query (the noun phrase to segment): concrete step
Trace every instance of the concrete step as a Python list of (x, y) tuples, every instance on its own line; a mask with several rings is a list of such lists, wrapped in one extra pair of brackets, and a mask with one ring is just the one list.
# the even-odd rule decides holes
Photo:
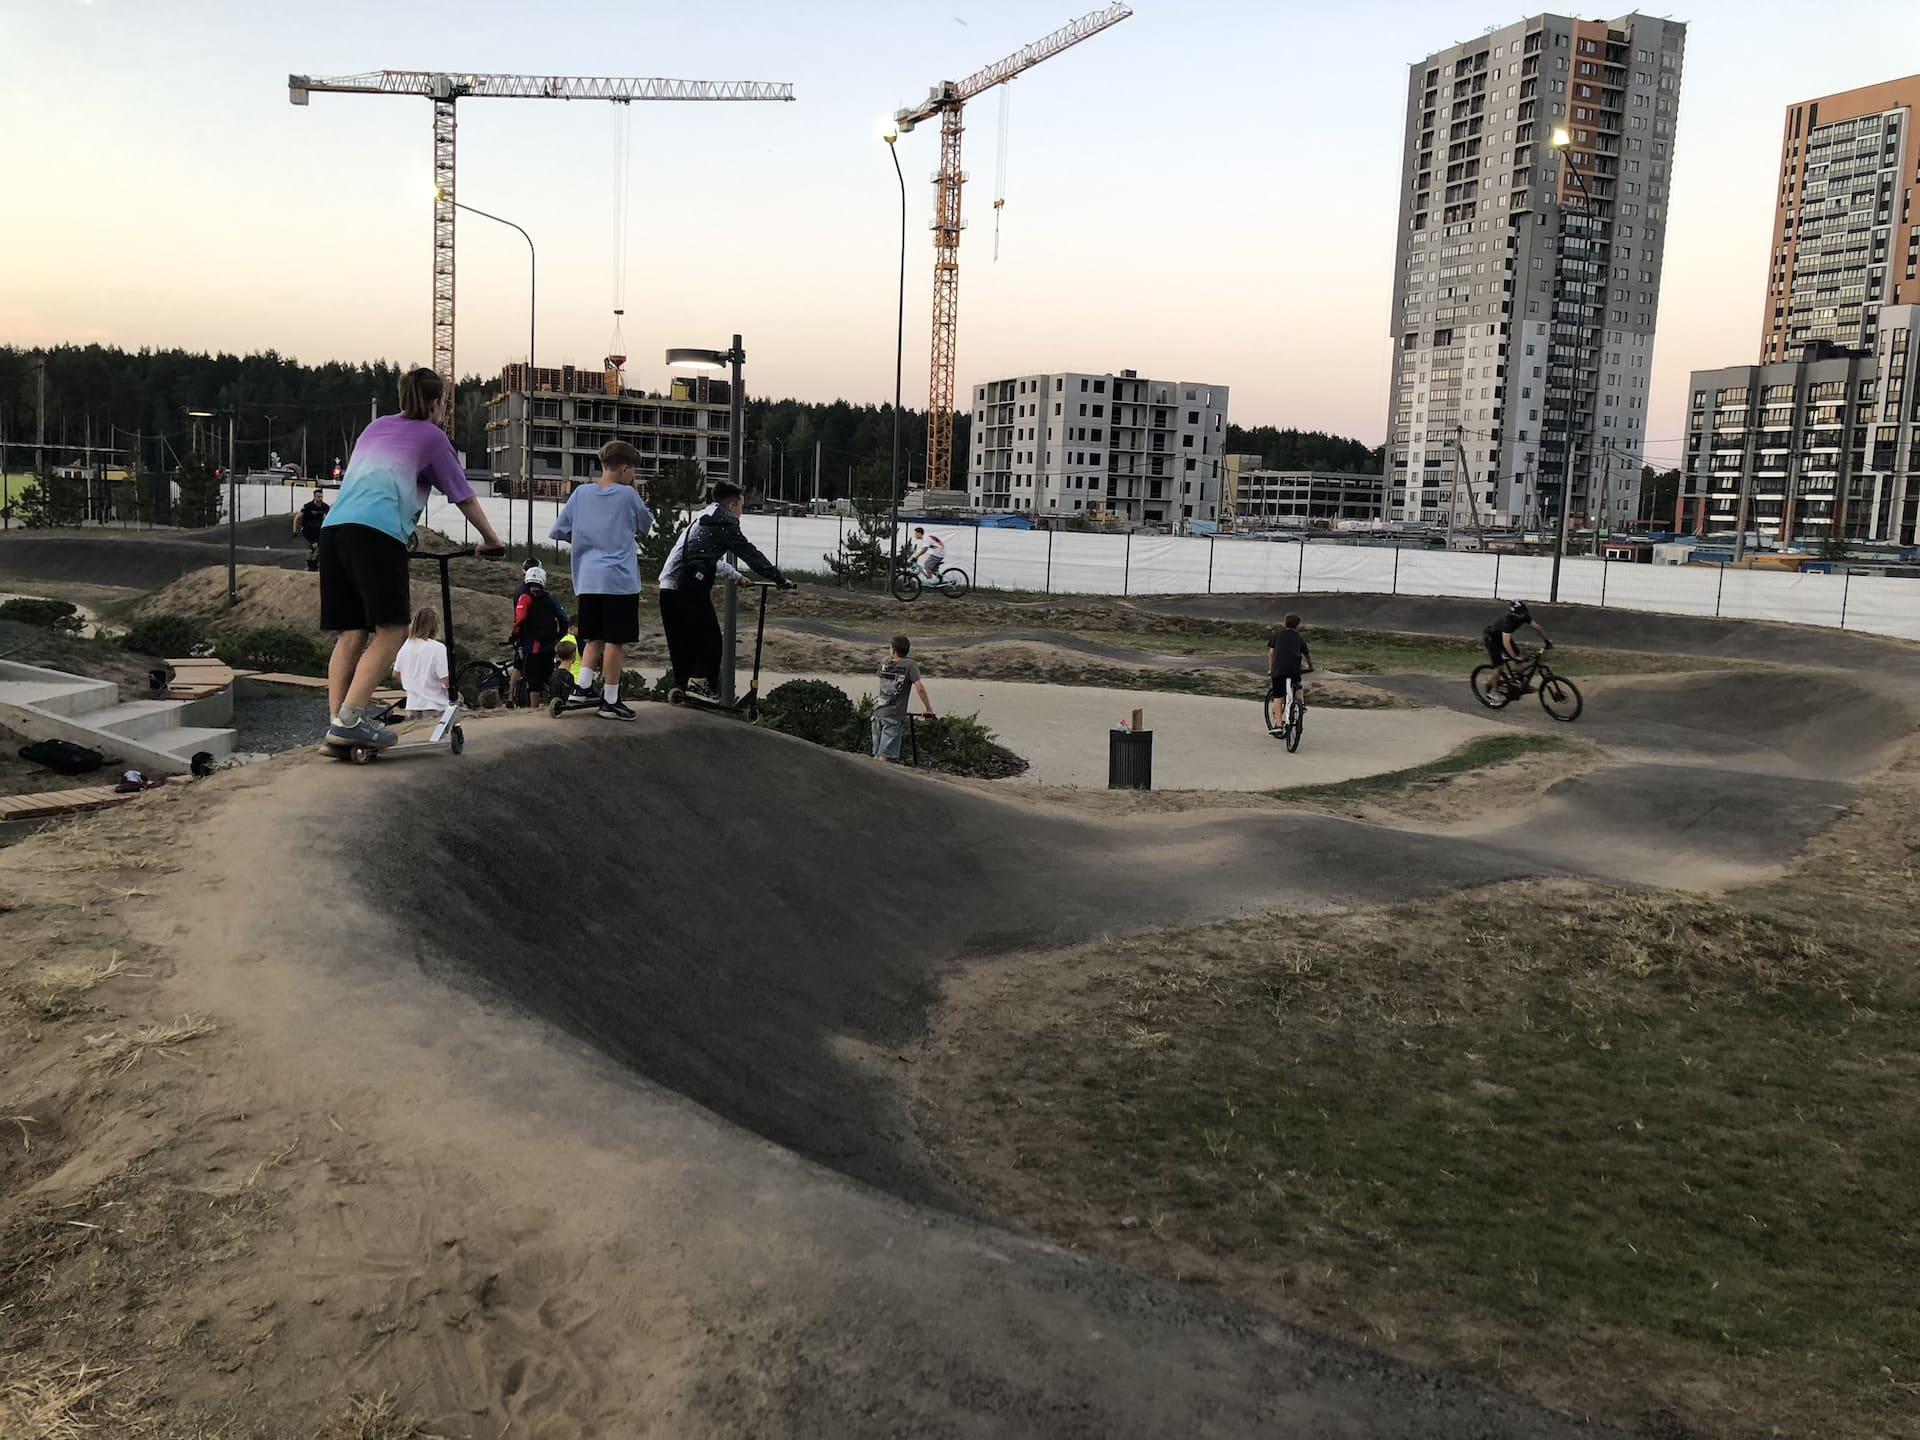
[(149, 737), (162, 731), (178, 727), (183, 717), (180, 702), (166, 699), (152, 699), (123, 703), (75, 717), (100, 730), (132, 739)]
[(119, 688), (111, 682), (86, 680), (79, 677), (54, 676), (52, 672), (41, 671), (32, 679), (0, 679), (0, 704), (31, 706), (46, 713), (68, 717), (82, 717), (119, 704)]
[(193, 754), (203, 750), (211, 753), (216, 760), (227, 758), (234, 753), (236, 734), (235, 730), (185, 726), (176, 726), (144, 735), (141, 742), (145, 747), (177, 757), (183, 764), (190, 761)]

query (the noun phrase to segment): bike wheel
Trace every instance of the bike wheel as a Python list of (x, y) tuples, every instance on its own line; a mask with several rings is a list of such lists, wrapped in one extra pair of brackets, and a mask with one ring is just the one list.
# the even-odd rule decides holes
[(1577, 719), (1583, 710), (1583, 699), (1578, 689), (1571, 681), (1550, 674), (1541, 676), (1539, 693), (1542, 706), (1553, 719), (1568, 724)]
[(1262, 702), (1264, 727), (1270, 736), (1276, 734), (1275, 698), (1269, 694)]
[(1303, 704), (1296, 702), (1285, 736), (1286, 749), (1290, 753), (1297, 753), (1303, 736), (1305, 708)]
[(965, 571), (957, 567), (946, 567), (941, 574), (941, 584), (948, 596), (955, 599), (966, 597), (970, 589), (970, 579)]
[(1470, 684), (1476, 698), (1488, 708), (1497, 710), (1508, 704), (1513, 697), (1502, 682), (1502, 667), (1491, 665), (1481, 665), (1472, 672)]
[(922, 588), (920, 580), (909, 570), (899, 570), (894, 573), (891, 589), (895, 598), (903, 602), (910, 602), (918, 598)]
[(506, 699), (507, 677), (499, 666), (483, 660), (474, 660), (461, 667), (455, 678), (455, 687), (464, 707), (470, 710), (497, 709)]

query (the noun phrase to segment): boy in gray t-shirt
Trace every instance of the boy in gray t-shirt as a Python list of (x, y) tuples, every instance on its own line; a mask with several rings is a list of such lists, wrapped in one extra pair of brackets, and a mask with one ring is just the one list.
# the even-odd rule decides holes
[(902, 634), (892, 638), (890, 657), (879, 669), (876, 703), (872, 724), (872, 752), (875, 759), (898, 762), (901, 756), (902, 734), (907, 717), (910, 693), (917, 691), (925, 715), (932, 719), (934, 711), (917, 664), (909, 659), (910, 639)]

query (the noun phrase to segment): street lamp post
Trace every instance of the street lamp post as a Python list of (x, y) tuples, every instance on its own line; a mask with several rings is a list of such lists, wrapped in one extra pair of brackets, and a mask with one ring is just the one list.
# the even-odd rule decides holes
[(533, 510), (533, 433), (534, 353), (537, 313), (537, 264), (534, 243), (528, 233), (518, 224), (455, 200), (454, 208), (500, 223), (518, 232), (527, 243), (529, 250), (529, 342), (528, 359), (524, 378), (525, 412), (523, 419), (523, 475), (526, 487), (527, 546), (527, 563), (531, 566), (536, 561)]
[[(1562, 562), (1567, 550), (1576, 447), (1574, 409), (1580, 346), (1576, 345), (1574, 367), (1575, 383), (1568, 387), (1568, 396), (1562, 490), (1560, 497), (1557, 533), (1550, 580), (1550, 602), (1557, 603)], [(1550, 376), (1553, 362), (1553, 329), (1558, 319), (1557, 313), (1564, 295), (1565, 271), (1566, 209), (1562, 203), (1559, 243), (1556, 258), (1553, 312), (1549, 318), (1548, 366)], [(1563, 158), (1562, 173), (1571, 175), (1583, 198), (1583, 211), (1591, 211), (1592, 198), (1578, 169), (1567, 154), (1572, 142), (1571, 130), (1563, 125), (1552, 128), (1549, 147)], [(1580, 341), (1584, 344), (1584, 329), (1582, 325)]]
[[(702, 371), (730, 370), (729, 478), (744, 494), (744, 398), (742, 374), (745, 357), (741, 336), (736, 333), (728, 350), (717, 350), (687, 347), (669, 348), (665, 354), (666, 365)], [(738, 624), (738, 582), (728, 579), (724, 595), (723, 624), (723, 664), (721, 677), (721, 702), (731, 706), (736, 699), (735, 670)]]
[(883, 135), (895, 168), (900, 194), (900, 252), (896, 331), (896, 383), (894, 400), (890, 492), (891, 517), (890, 534), (890, 576), (898, 566), (899, 509), (901, 490), (900, 452), (904, 319), (904, 303), (907, 236), (907, 204), (904, 179), (897, 153), (898, 128), (890, 126)]

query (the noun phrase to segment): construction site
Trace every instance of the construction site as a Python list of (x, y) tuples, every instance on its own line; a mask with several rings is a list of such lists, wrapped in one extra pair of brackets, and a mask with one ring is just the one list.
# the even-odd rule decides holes
[[(600, 366), (511, 361), (484, 423), (502, 492), (459, 514), (436, 496), (412, 537), (412, 600), (438, 617), (452, 691), (438, 720), (384, 689), (403, 742), (379, 755), (327, 749), (329, 636), (298, 512), (264, 493), (205, 528), (46, 525), (0, 537), (0, 1440), (586, 1440), (590, 1437), (1295, 1437), (1299, 1440), (1920, 1439), (1920, 1254), (1909, 1181), (1919, 1130), (1920, 639), (1895, 577), (1667, 576), (1633, 562), (1262, 544), (1189, 536), (980, 532), (946, 545), (960, 585), (863, 531), (879, 569), (865, 584), (818, 568), (850, 550), (843, 517), (751, 518), (792, 587), (719, 584), (725, 691), (690, 703), (654, 614), (661, 559), (649, 557), (621, 725), (516, 696), (507, 675), (525, 578), (578, 618), (559, 509), (609, 438), (634, 444), (643, 482), (690, 461), (708, 482), (741, 477), (743, 348), (677, 352), (664, 390), (632, 383), (619, 303)], [(477, 99), (790, 103), (786, 83), (391, 71), (290, 79), (290, 95), (424, 97), (433, 119), (432, 369), (455, 385), (455, 109)], [(928, 488), (953, 470), (965, 106), (1130, 17), (1113, 4), (897, 110), (889, 147), (936, 123)], [(1243, 466), (1232, 481), (1277, 520), (1375, 502), (1353, 478)], [(909, 751), (880, 763), (881, 674), (907, 643), (926, 700), (902, 715)], [(505, 562), (476, 556), (472, 514), (522, 526)], [(1292, 631), (1312, 648), (1296, 693), (1274, 658)], [(47, 745), (94, 763), (55, 775)]]

